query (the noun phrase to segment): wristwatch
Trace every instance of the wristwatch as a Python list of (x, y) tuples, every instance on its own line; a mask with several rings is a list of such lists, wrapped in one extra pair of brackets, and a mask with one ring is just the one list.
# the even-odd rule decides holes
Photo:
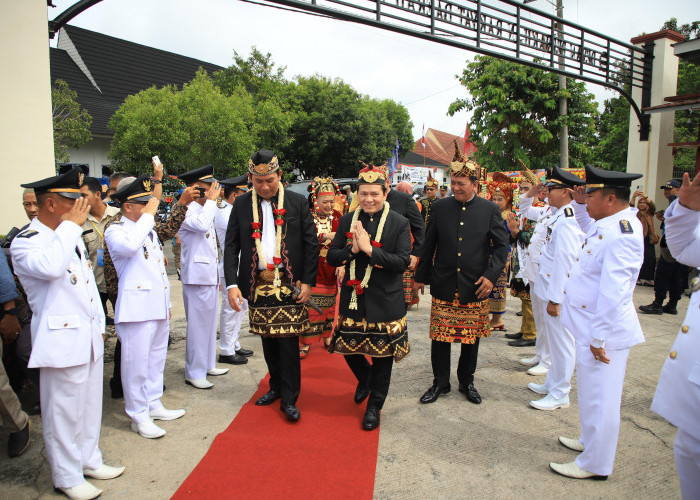
[(555, 306), (561, 305), (558, 303), (554, 302), (550, 300), (549, 303)]
[(3, 310), (3, 315), (7, 315), (7, 314), (15, 316), (17, 316), (18, 312), (18, 309), (15, 307), (9, 309)]
[(152, 183), (157, 184), (162, 184), (163, 181), (161, 180), (157, 180), (153, 179), (152, 182)]

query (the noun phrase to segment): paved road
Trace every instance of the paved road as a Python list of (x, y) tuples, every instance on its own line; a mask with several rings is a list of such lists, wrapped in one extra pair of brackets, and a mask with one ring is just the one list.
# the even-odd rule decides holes
[[(429, 318), (429, 296), (423, 297), (419, 307), (408, 314), (412, 354), (394, 368), (391, 390), (383, 411), (375, 489), (376, 499), (430, 498), (681, 498), (671, 449), (676, 429), (649, 410), (658, 375), (687, 307), (687, 299), (682, 300), (678, 316), (640, 316), (647, 342), (633, 349), (629, 358), (622, 408), (622, 421), (615, 471), (607, 482), (568, 480), (549, 471), (549, 461), (571, 461), (576, 455), (556, 443), (559, 435), (578, 437), (578, 419), (575, 377), (571, 408), (552, 412), (536, 411), (526, 403), (537, 396), (526, 388), (527, 383), (538, 379), (527, 375), (517, 359), (533, 354), (534, 348), (509, 348), (501, 332), (482, 342), (475, 384), (485, 401), (479, 407), (468, 402), (455, 390), (432, 405), (420, 405), (417, 400), (432, 382), (427, 333)], [(158, 440), (145, 440), (131, 431), (122, 401), (109, 398), (108, 375), (112, 370), (111, 355), (106, 358), (101, 446), (106, 463), (128, 466), (123, 478), (95, 483), (104, 488), (106, 498), (165, 499), (173, 493), (206, 452), (215, 436), (226, 428), (252, 394), (266, 371), (259, 339), (250, 335), (244, 325), (242, 344), (257, 351), (249, 365), (233, 367), (228, 375), (213, 379), (215, 388), (203, 392), (184, 385), (185, 322), (179, 283), (172, 275), (174, 312), (172, 327), (174, 341), (169, 351), (165, 374), (166, 392), (163, 400), (167, 407), (187, 409), (187, 415), (179, 420), (162, 424), (169, 434)], [(0, 452), (0, 498), (16, 499), (59, 498), (53, 491), (41, 435), (41, 418), (32, 416), (32, 445), (24, 456), (11, 460)], [(509, 331), (517, 331), (520, 320), (515, 314), (520, 303), (509, 298), (505, 322)], [(650, 303), (653, 295), (651, 288), (639, 288), (634, 296), (636, 305)], [(313, 470), (310, 476), (289, 488), (313, 489)], [(454, 346), (452, 386), (457, 387), (455, 372), (458, 349)], [(107, 352), (114, 347), (113, 329), (108, 339)], [(0, 447), (5, 445), (7, 433), (0, 433)], [(319, 350), (310, 355), (328, 355)]]

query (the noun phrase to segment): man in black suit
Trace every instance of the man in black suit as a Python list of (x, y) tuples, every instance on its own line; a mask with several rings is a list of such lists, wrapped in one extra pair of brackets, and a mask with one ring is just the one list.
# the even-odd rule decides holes
[[(332, 336), (329, 351), (345, 355), (346, 361), (358, 380), (354, 399), (357, 405), (369, 397), (362, 425), (365, 430), (373, 430), (379, 426), (379, 414), (388, 393), (393, 362), (402, 360), (410, 351), (406, 328), (406, 309), (403, 295), (402, 274), (408, 265), (411, 246), (408, 220), (390, 209), (386, 199), (387, 189), (385, 185), (386, 173), (380, 167), (368, 166), (360, 171), (357, 195), (359, 205), (356, 211), (342, 217), (327, 256), (328, 263), (334, 266), (346, 266), (340, 293), (337, 327)], [(365, 356), (373, 358), (371, 366)]]
[[(295, 404), (300, 392), (301, 379), (298, 349), (300, 333), (310, 327), (306, 304), (310, 297), (311, 287), (315, 284), (319, 251), (315, 225), (305, 197), (284, 189), (280, 183), (281, 173), (278, 160), (271, 150), (259, 150), (249, 160), (249, 176), (254, 188), (241, 196), (233, 206), (226, 234), (224, 257), (224, 269), (229, 303), (236, 311), (240, 311), (243, 297), (248, 298), (250, 331), (261, 336), (264, 355), (270, 374), (270, 390), (256, 401), (256, 405), (268, 405), (281, 398), (281, 407), (290, 421), (298, 421), (301, 415)], [(293, 288), (298, 285), (300, 293), (293, 293)]]
[[(485, 181), (485, 171), (457, 150), (450, 169), (453, 196), (438, 201), (434, 205), (415, 279), (415, 289), (423, 292), (424, 283), (429, 279), (432, 302), (430, 330), (431, 346), (431, 359), (434, 376), (433, 384), (420, 399), (421, 403), (433, 403), (442, 394), (450, 393), (450, 343), (458, 341), (462, 345), (457, 373), (460, 391), (474, 404), (481, 404), (481, 397), (473, 384), (478, 352), (479, 338), (490, 336), (488, 297), (506, 262), (508, 238), (500, 211), (496, 204), (476, 195), (479, 180)], [(491, 241), (493, 245), (492, 255), (489, 250)]]

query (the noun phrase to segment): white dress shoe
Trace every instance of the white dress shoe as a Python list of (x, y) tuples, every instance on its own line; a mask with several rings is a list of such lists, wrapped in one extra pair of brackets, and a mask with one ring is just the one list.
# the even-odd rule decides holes
[(552, 462), (549, 464), (551, 469), (564, 476), (577, 479), (585, 479), (590, 478), (596, 480), (607, 480), (608, 476), (601, 476), (586, 471), (582, 469), (573, 461), (568, 463), (556, 463)]
[(528, 384), (528, 388), (532, 391), (538, 394), (545, 395), (547, 395), (549, 392), (547, 388), (544, 384), (539, 384), (532, 382)]
[(54, 489), (61, 491), (72, 500), (88, 500), (93, 499), (101, 495), (104, 492), (86, 481), (79, 485), (72, 487), (58, 487)]
[(216, 376), (223, 375), (229, 372), (229, 368), (215, 368), (210, 370), (209, 371), (208, 369), (207, 374), (211, 376)]
[(562, 397), (563, 398), (556, 399), (549, 394), (543, 398), (539, 400), (530, 402), (530, 405), (535, 408), (541, 410), (555, 410), (559, 408), (566, 408), (570, 407), (568, 394)]
[(93, 469), (85, 468), (83, 470), (84, 477), (85, 476), (101, 480), (113, 479), (121, 475), (124, 471), (126, 467), (114, 467), (104, 464), (97, 469)]
[(214, 386), (213, 385), (212, 383), (205, 379), (191, 379), (185, 378), (186, 385), (187, 384), (191, 385), (194, 387), (200, 389), (209, 389)]
[(549, 369), (541, 364), (536, 364), (538, 365), (534, 366), (527, 370), (528, 375), (538, 376), (545, 375), (548, 373)]
[(540, 359), (536, 356), (533, 357), (529, 358), (524, 358), (520, 359), (520, 363), (525, 366), (534, 366), (538, 364)]
[(163, 407), (152, 410), (151, 409), (149, 413), (152, 420), (164, 420), (164, 421), (177, 419), (181, 417), (185, 414), (185, 410), (183, 409), (169, 410)]
[(157, 426), (153, 421), (150, 419), (140, 423), (131, 422), (131, 429), (138, 433), (143, 437), (151, 439), (159, 438), (166, 434), (165, 430)]
[(573, 439), (560, 436), (558, 439), (561, 444), (567, 448), (571, 450), (579, 452), (583, 452), (585, 448), (583, 444), (577, 439)]

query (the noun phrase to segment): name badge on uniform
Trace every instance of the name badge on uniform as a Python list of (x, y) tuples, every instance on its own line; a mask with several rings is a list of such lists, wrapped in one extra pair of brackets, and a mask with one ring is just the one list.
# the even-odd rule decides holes
[(97, 263), (99, 267), (103, 267), (104, 265), (104, 250), (102, 249), (97, 249)]
[(627, 220), (620, 220), (619, 223), (621, 231), (624, 234), (629, 234), (633, 233), (633, 230), (630, 224)]
[(76, 285), (78, 280), (76, 275), (74, 274), (70, 268), (67, 268), (67, 272), (68, 272), (70, 276), (69, 277), (71, 284)]

